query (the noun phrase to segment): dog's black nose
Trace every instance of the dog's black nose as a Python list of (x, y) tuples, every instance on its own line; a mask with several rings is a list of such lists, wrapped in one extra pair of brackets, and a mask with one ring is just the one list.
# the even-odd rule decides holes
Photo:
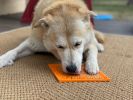
[(76, 65), (72, 64), (72, 65), (66, 67), (66, 70), (70, 73), (75, 73), (77, 68)]

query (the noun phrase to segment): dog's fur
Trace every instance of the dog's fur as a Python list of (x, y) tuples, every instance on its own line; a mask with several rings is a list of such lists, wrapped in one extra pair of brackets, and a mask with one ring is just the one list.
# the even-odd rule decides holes
[[(85, 67), (86, 65), (86, 71), (91, 74), (95, 74), (99, 72), (99, 70), (97, 58), (98, 50), (103, 51), (104, 49), (102, 44), (101, 44), (104, 40), (104, 36), (100, 33), (94, 30), (91, 24), (90, 20), (90, 16), (96, 14), (93, 12), (88, 10), (87, 7), (82, 0), (40, 0), (35, 9), (34, 16), (32, 23), (32, 35), (17, 47), (14, 49), (9, 51), (0, 57), (0, 67), (2, 68), (3, 66), (12, 65), (15, 59), (33, 54), (35, 52), (42, 52), (42, 51), (46, 52), (50, 52), (54, 55), (59, 59), (60, 59), (62, 63), (63, 68), (62, 66), (63, 71), (67, 73), (68, 72), (72, 70), (76, 67), (76, 70), (71, 72), (74, 72), (75, 74), (79, 74), (81, 70), (81, 66), (83, 57), (83, 53), (85, 54), (86, 58)], [(69, 67), (69, 70), (66, 69)]]

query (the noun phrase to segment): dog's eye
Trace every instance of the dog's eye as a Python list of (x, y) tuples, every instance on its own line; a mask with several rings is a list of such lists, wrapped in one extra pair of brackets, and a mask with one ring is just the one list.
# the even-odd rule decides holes
[(57, 48), (61, 49), (65, 49), (66, 48), (60, 45), (57, 45)]
[(80, 46), (82, 42), (81, 41), (74, 44), (76, 45), (73, 46), (77, 47)]
[(48, 28), (49, 28), (49, 24), (45, 23), (45, 27)]
[(41, 26), (44, 27), (49, 28), (49, 25), (46, 23), (41, 23)]

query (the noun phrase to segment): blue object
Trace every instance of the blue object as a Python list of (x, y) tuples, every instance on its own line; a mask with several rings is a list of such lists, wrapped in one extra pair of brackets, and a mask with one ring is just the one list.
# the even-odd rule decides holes
[(100, 14), (96, 16), (93, 18), (96, 20), (112, 20), (113, 18), (113, 16), (109, 14)]

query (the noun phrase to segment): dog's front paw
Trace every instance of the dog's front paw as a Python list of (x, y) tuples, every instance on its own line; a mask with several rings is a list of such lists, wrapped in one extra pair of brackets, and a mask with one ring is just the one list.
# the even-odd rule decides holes
[(93, 62), (86, 62), (86, 66), (85, 67), (86, 71), (88, 74), (92, 74), (93, 75), (98, 73), (99, 71), (99, 67), (97, 63)]
[(103, 52), (104, 50), (104, 46), (102, 44), (98, 43), (97, 46), (97, 48), (99, 52)]
[(16, 53), (11, 51), (10, 51), (5, 54), (1, 56), (0, 57), (0, 68), (4, 67), (5, 66), (12, 65), (13, 64), (16, 57)]
[(6, 58), (8, 59), (3, 59), (3, 57), (0, 57), (0, 68), (4, 67), (5, 66), (12, 65), (14, 63), (13, 60)]

